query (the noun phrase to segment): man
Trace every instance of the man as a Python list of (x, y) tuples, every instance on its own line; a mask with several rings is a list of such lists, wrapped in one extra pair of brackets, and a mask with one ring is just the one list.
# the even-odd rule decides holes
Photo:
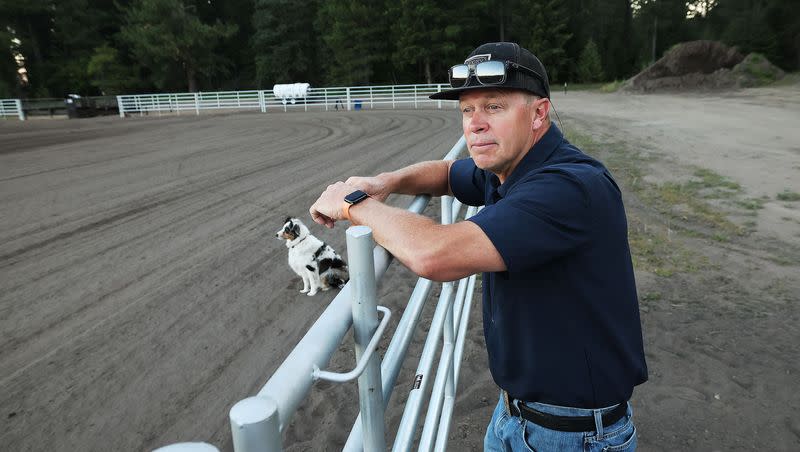
[[(628, 401), (635, 386), (647, 379), (634, 277), (627, 238), (627, 224), (620, 191), (605, 167), (567, 142), (550, 119), (549, 83), (544, 66), (533, 54), (514, 43), (488, 43), (473, 51), (463, 65), (453, 66), (449, 73), (452, 89), (435, 94), (430, 98), (459, 100), (470, 159), (426, 162), (373, 177), (356, 177), (329, 186), (310, 209), (313, 220), (332, 228), (334, 221), (345, 220), (371, 227), (375, 240), (416, 273), (428, 279), (450, 281), (483, 271), (483, 322), (491, 373), (502, 392), (483, 443), (486, 450), (634, 450), (637, 442)], [(390, 193), (452, 195), (466, 204), (486, 207), (467, 221), (441, 226), (431, 219), (382, 204)]]

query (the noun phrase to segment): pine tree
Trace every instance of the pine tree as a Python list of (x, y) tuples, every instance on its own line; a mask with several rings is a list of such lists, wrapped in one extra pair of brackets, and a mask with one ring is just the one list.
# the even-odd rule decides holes
[(184, 74), (186, 83), (190, 92), (197, 92), (199, 75), (208, 76), (227, 70), (227, 59), (223, 56), (215, 53), (215, 46), (222, 39), (232, 36), (237, 31), (237, 26), (218, 22), (212, 25), (201, 22), (194, 12), (195, 8), (187, 7), (179, 0), (142, 0), (125, 9), (126, 24), (122, 27), (120, 34), (122, 38), (131, 48), (133, 53), (153, 74), (153, 81), (163, 89), (167, 84), (170, 74), (177, 70)]
[(314, 70), (316, 42), (313, 33), (308, 33), (313, 28), (316, 11), (316, 2), (312, 0), (256, 0), (253, 20), (254, 34), (251, 40), (255, 59), (257, 84), (261, 88), (271, 88), (275, 83), (316, 82), (322, 78)]
[(562, 75), (566, 76), (570, 61), (566, 51), (566, 44), (572, 35), (568, 29), (568, 17), (565, 9), (566, 5), (561, 0), (520, 0), (515, 7), (518, 12), (512, 16), (511, 38), (532, 52), (540, 59), (547, 69), (550, 81), (561, 80)]
[(590, 39), (587, 43), (578, 60), (578, 71), (579, 81), (586, 83), (594, 82), (604, 80), (604, 76), (600, 56), (597, 47), (593, 40)]
[(328, 83), (351, 86), (370, 84), (373, 80), (380, 78), (379, 67), (388, 60), (388, 44), (389, 36), (385, 13), (382, 2), (364, 2), (352, 0), (329, 0), (320, 5), (315, 26), (322, 38), (325, 58), (319, 58), (324, 66)]
[(106, 44), (94, 49), (94, 53), (91, 57), (88, 62), (86, 71), (88, 76), (88, 81), (99, 90), (101, 95), (116, 95), (124, 93), (140, 85), (132, 68), (121, 61), (118, 50)]

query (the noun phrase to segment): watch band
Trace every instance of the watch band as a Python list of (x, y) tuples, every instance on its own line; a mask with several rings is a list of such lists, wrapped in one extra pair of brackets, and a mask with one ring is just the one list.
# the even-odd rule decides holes
[(370, 196), (362, 190), (356, 190), (344, 197), (342, 211), (343, 217), (353, 223), (353, 221), (350, 216), (349, 209), (350, 211), (351, 206), (357, 204), (361, 202)]
[(345, 219), (352, 222), (352, 221), (349, 214), (349, 210), (350, 208), (353, 204), (346, 202), (348, 201), (343, 201), (342, 210), (343, 215)]

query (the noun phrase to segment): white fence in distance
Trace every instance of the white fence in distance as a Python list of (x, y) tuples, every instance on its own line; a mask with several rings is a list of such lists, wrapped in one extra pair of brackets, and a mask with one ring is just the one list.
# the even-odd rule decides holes
[(21, 120), (25, 120), (25, 115), (22, 108), (21, 99), (0, 99), (0, 116), (5, 117), (13, 116), (17, 116)]
[(428, 96), (447, 88), (447, 84), (417, 84), (415, 85), (397, 85), (311, 88), (306, 97), (290, 99), (276, 97), (272, 90), (228, 91), (218, 92), (176, 93), (124, 95), (116, 97), (121, 118), (128, 114), (172, 114), (193, 113), (198, 116), (202, 110), (224, 110), (257, 109), (263, 112), (282, 110), (349, 110), (388, 108), (455, 108), (455, 101), (430, 100)]

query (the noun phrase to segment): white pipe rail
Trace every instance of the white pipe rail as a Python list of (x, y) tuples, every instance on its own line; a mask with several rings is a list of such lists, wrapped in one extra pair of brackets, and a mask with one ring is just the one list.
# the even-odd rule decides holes
[(381, 371), (379, 359), (368, 348), (368, 343), (374, 347), (378, 346), (376, 341), (370, 341), (370, 337), (377, 336), (376, 295), (377, 291), (372, 256), (373, 241), (371, 228), (364, 226), (352, 226), (346, 231), (349, 266), (351, 279), (350, 283), (353, 287), (352, 308), (356, 360), (361, 360), (363, 356), (370, 355), (365, 371), (358, 379), (360, 412), (362, 416), (362, 427), (364, 431), (364, 446), (369, 451), (385, 451), (385, 426)]
[(17, 116), (20, 120), (24, 121), (26, 119), (25, 116), (20, 99), (0, 99), (0, 116), (4, 118), (8, 116)]
[(371, 339), (364, 349), (364, 354), (357, 357), (358, 363), (354, 369), (346, 373), (342, 373), (326, 371), (314, 367), (313, 378), (319, 380), (319, 379), (341, 383), (350, 381), (357, 378), (362, 375), (368, 364), (379, 342), (391, 316), (391, 311), (387, 308), (383, 306), (376, 306), (377, 310), (383, 312), (384, 316), (373, 334)]
[[(344, 381), (359, 376), (359, 386), (361, 411), (343, 450), (385, 450), (384, 411), (433, 282), (420, 278), (411, 296), (382, 362), (374, 352), (389, 318), (389, 309), (375, 305), (375, 285), (388, 268), (393, 256), (380, 246), (373, 247), (370, 228), (356, 226), (348, 229), (348, 258), (350, 262), (351, 280), (332, 301), (289, 355), (256, 395), (240, 401), (231, 408), (229, 416), (235, 452), (278, 452), (282, 450), (282, 433), (317, 379), (324, 378), (335, 381)], [(414, 385), (397, 433), (393, 450), (410, 450), (424, 393), (431, 378), (429, 374), (438, 341), (447, 330), (439, 368), (443, 370), (437, 376), (430, 407), (439, 407), (427, 416), (431, 419), (429, 446), (436, 442), (436, 450), (443, 450), (446, 444), (455, 393), (475, 280), (475, 275), (460, 280), (457, 290), (453, 282), (444, 284), (420, 361)], [(356, 369), (343, 375), (324, 371), (352, 323), (354, 327), (357, 364)], [(442, 217), (445, 224), (452, 222), (462, 206), (447, 196), (442, 203)], [(430, 200), (430, 196), (422, 195), (414, 198), (407, 209), (420, 214)], [(454, 159), (467, 148), (462, 136), (443, 159)], [(202, 443), (182, 443), (186, 452), (193, 452), (209, 445)], [(377, 311), (385, 313), (378, 324)], [(467, 216), (474, 214), (476, 208), (470, 207)]]
[(444, 108), (454, 108), (458, 102), (451, 101), (432, 100), (427, 97), (446, 88), (447, 84), (417, 84), (415, 85), (394, 85), (310, 88), (304, 97), (298, 97), (287, 100), (282, 92), (276, 93), (272, 90), (226, 91), (222, 92), (178, 93), (117, 95), (117, 102), (120, 118), (132, 114), (140, 115), (170, 113), (178, 115), (186, 111), (192, 111), (198, 116), (202, 110), (258, 110), (265, 112), (272, 110), (290, 111), (302, 108), (305, 112), (310, 108), (328, 111), (332, 108), (351, 110), (385, 108)]

